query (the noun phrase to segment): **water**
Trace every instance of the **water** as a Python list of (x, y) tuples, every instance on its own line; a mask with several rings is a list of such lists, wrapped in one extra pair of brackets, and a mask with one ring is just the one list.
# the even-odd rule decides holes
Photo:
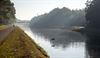
[(50, 57), (51, 58), (86, 58), (87, 54), (86, 56), (85, 40), (84, 39), (86, 38), (79, 33), (70, 31), (71, 30), (57, 29), (35, 29), (31, 31), (31, 29), (27, 26), (23, 26), (26, 24), (21, 24), (20, 26), (33, 40), (43, 48), (44, 48), (44, 49), (48, 54)]

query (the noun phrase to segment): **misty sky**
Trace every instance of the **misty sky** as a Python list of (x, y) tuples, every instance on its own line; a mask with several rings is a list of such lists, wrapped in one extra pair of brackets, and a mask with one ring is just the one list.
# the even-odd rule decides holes
[(18, 19), (25, 20), (31, 20), (31, 18), (33, 18), (35, 16), (46, 13), (50, 12), (52, 9), (59, 7), (59, 8), (66, 7), (70, 8), (71, 9), (81, 9), (85, 7), (85, 4), (86, 0), (12, 0), (10, 1), (14, 2), (15, 5), (14, 5), (16, 9), (16, 16)]

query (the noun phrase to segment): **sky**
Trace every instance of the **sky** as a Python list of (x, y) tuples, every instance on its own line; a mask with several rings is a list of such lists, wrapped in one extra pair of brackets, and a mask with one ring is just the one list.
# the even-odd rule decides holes
[(42, 14), (50, 12), (52, 9), (59, 7), (59, 8), (66, 7), (72, 9), (82, 9), (86, 6), (85, 5), (86, 0), (11, 0), (14, 4), (14, 6), (16, 10), (16, 18), (20, 19), (21, 20), (30, 20), (34, 17)]

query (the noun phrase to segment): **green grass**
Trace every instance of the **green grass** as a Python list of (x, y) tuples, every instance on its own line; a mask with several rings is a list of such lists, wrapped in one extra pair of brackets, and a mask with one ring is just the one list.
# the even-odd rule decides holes
[(15, 28), (2, 42), (2, 44), (0, 41), (0, 57), (3, 58), (49, 58), (49, 57), (45, 51), (39, 46), (26, 34), (25, 33), (25, 32), (20, 29), (21, 28), (16, 27)]
[(0, 25), (0, 30), (6, 29), (8, 26), (9, 25)]

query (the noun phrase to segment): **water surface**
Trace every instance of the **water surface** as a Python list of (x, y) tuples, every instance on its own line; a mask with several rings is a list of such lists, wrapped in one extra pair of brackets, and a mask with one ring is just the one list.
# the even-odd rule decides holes
[(84, 41), (85, 37), (79, 33), (70, 31), (71, 30), (61, 29), (33, 29), (31, 30), (28, 26), (24, 26), (25, 24), (22, 25), (22, 23), (20, 26), (33, 40), (43, 48), (44, 48), (44, 49), (48, 54), (50, 57), (51, 58), (86, 58), (86, 53), (87, 55), (85, 45), (85, 39)]

